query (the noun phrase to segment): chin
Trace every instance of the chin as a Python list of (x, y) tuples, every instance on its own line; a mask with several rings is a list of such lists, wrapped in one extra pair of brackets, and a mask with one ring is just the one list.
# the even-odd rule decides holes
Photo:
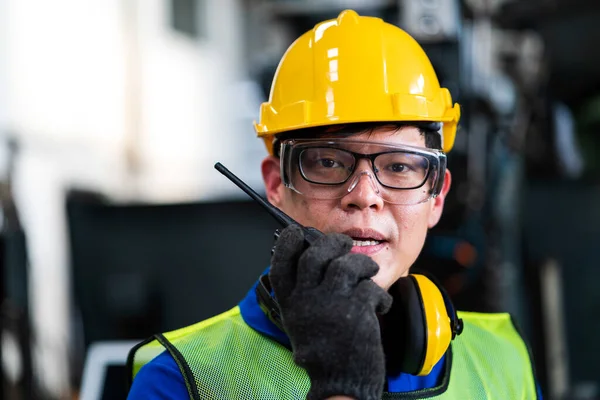
[(384, 274), (380, 272), (372, 278), (373, 282), (374, 282), (379, 286), (387, 291), (392, 285), (395, 281), (390, 275), (384, 272), (388, 272), (383, 270)]
[(378, 260), (374, 258), (374, 260), (380, 265), (380, 269), (376, 275), (372, 279), (376, 284), (386, 290), (387, 290), (399, 279), (404, 276), (407, 276), (409, 272), (409, 268), (402, 268), (397, 265), (390, 265), (383, 262), (378, 262)]

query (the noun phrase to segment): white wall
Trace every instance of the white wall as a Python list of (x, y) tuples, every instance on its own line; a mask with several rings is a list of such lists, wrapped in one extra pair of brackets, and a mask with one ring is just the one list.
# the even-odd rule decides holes
[[(249, 147), (240, 140), (241, 134), (262, 151), (260, 142), (254, 138), (250, 117), (245, 109), (248, 85), (237, 86), (244, 77), (245, 67), (242, 63), (241, 17), (237, 0), (207, 0), (207, 37), (196, 41), (170, 28), (168, 0), (91, 0), (84, 2), (73, 0), (58, 0), (51, 4), (37, 0), (3, 0), (7, 6), (7, 27), (6, 70), (3, 76), (7, 78), (7, 114), (4, 128), (16, 133), (24, 143), (43, 152), (60, 153), (59, 159), (69, 184), (99, 189), (115, 198), (154, 201), (177, 201), (213, 197), (212, 186), (215, 175), (211, 158), (220, 153), (234, 154)], [(239, 118), (245, 118), (247, 131), (240, 132)], [(257, 103), (250, 108), (258, 110)], [(262, 99), (249, 100), (256, 103)]]
[[(7, 15), (7, 4), (8, 0), (0, 0), (0, 129), (7, 126), (8, 111), (8, 107), (7, 103), (8, 99), (7, 94), (8, 79), (7, 68), (8, 61), (6, 55), (7, 55), (8, 33), (7, 24), (8, 20)], [(1, 131), (0, 134), (4, 134)]]
[(36, 376), (51, 393), (62, 398), (68, 395), (68, 355), (71, 348), (69, 254), (64, 206), (66, 190), (73, 187), (93, 189), (120, 201), (170, 202), (213, 198), (228, 192), (244, 196), (212, 168), (215, 161), (222, 161), (254, 185), (259, 183), (258, 159), (263, 155), (261, 143), (255, 138), (250, 124), (252, 117), (243, 107), (246, 98), (252, 97), (251, 85), (235, 85), (244, 75), (239, 0), (207, 0), (207, 37), (196, 41), (170, 28), (168, 0), (0, 0), (0, 141), (7, 132), (14, 133), (22, 145), (15, 172), (15, 196), (27, 236), (30, 261), (30, 301), (35, 337)]
[(124, 46), (120, 4), (118, 0), (99, 0), (82, 2), (75, 0), (59, 0), (50, 3), (37, 0), (8, 1), (8, 46), (7, 50), (8, 70), (8, 128), (20, 136), (25, 143), (53, 152), (55, 148), (72, 147), (77, 149), (77, 153), (90, 153), (95, 156), (77, 160), (78, 156), (56, 158), (66, 164), (70, 162), (83, 162), (82, 167), (69, 171), (70, 179), (81, 184), (91, 184), (113, 190), (119, 187), (115, 170), (122, 168), (121, 151), (124, 135), (125, 102), (124, 81)]
[(70, 287), (64, 206), (66, 188), (73, 186), (82, 186), (118, 194), (126, 184), (123, 180), (124, 100), (124, 51), (120, 4), (118, 0), (98, 0), (94, 1), (60, 0), (49, 2), (30, 0), (13, 0), (6, 3), (7, 35), (5, 58), (7, 62), (7, 117), (3, 131), (16, 134), (22, 146), (22, 152), (17, 162), (15, 180), (15, 195), (28, 241), (30, 302), (34, 342), (33, 348), (35, 375), (46, 389), (56, 397), (64, 398), (68, 395), (70, 331)]

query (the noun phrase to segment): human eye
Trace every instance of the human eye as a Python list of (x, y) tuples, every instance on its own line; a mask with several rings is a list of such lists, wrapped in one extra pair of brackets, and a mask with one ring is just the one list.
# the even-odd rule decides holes
[(411, 172), (409, 171), (414, 170), (411, 166), (403, 163), (391, 163), (393, 164), (389, 164), (386, 168), (390, 172), (395, 173), (397, 174)]
[(421, 184), (427, 175), (428, 167), (428, 160), (422, 156), (415, 154), (403, 152), (395, 152), (391, 153), (384, 153), (377, 157), (375, 161), (378, 176), (383, 183), (390, 186), (399, 188), (412, 187)]
[(399, 175), (404, 175), (408, 174), (415, 173), (422, 170), (422, 166), (418, 158), (413, 157), (409, 154), (401, 153), (389, 153), (380, 159), (381, 168), (379, 168), (387, 173)]
[(331, 169), (346, 169), (348, 162), (346, 154), (335, 149), (310, 149), (304, 153), (302, 162), (303, 162), (304, 167), (312, 169), (330, 170)]
[(310, 148), (303, 151), (300, 158), (300, 167), (304, 178), (312, 182), (332, 184), (336, 184), (344, 181), (352, 171), (354, 158), (352, 154), (344, 150), (332, 148)]
[(317, 160), (316, 161), (316, 165), (317, 164), (321, 167), (328, 169), (329, 168), (343, 168), (345, 167), (341, 161), (333, 158), (322, 158)]

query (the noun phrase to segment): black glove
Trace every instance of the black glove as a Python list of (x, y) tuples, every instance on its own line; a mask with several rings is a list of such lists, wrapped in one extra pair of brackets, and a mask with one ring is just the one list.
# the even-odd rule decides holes
[(307, 399), (321, 399), (336, 395), (345, 395), (361, 400), (380, 399), (385, 381), (385, 361), (377, 313), (385, 313), (391, 307), (392, 297), (370, 279), (379, 270), (379, 266), (368, 256), (349, 253), (352, 247), (352, 238), (338, 233), (324, 235), (306, 249), (302, 229), (293, 225), (283, 230), (277, 242), (271, 262), (270, 280), (281, 310), (283, 326), (291, 342), (295, 362), (306, 370), (312, 383)]

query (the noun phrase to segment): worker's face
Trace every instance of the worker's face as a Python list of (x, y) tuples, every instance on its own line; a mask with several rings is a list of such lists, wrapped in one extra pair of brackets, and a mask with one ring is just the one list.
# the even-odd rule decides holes
[[(422, 203), (413, 205), (399, 205), (386, 202), (376, 193), (378, 182), (368, 176), (361, 176), (356, 186), (341, 198), (329, 199), (316, 199), (305, 196), (285, 187), (282, 182), (280, 172), (280, 162), (278, 158), (269, 156), (262, 162), (262, 170), (268, 200), (303, 225), (314, 227), (325, 233), (334, 232), (345, 233), (357, 240), (363, 246), (354, 246), (352, 251), (367, 254), (379, 265), (380, 270), (373, 279), (380, 286), (387, 289), (399, 278), (406, 275), (422, 249), (428, 229), (436, 225), (441, 216), (445, 198), (451, 183), (450, 171), (446, 171), (444, 187), (438, 196)], [(416, 127), (406, 127), (396, 131), (386, 128), (380, 128), (369, 134), (359, 134), (351, 137), (353, 141), (358, 140), (384, 142), (394, 145), (407, 145), (425, 148), (425, 139)], [(362, 159), (365, 167), (370, 168), (369, 160)]]

